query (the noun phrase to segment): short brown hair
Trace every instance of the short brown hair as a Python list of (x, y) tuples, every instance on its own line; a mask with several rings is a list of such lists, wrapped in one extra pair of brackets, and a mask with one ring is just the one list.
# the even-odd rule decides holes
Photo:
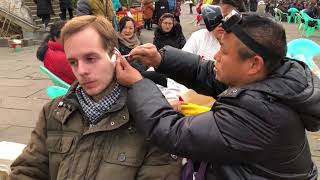
[(110, 21), (105, 18), (106, 17), (99, 16), (85, 15), (87, 16), (83, 16), (75, 17), (71, 20), (66, 23), (62, 29), (61, 34), (61, 39), (63, 44), (64, 44), (66, 40), (76, 33), (77, 33), (89, 27), (91, 27), (97, 31), (101, 38), (104, 49), (107, 51), (110, 57), (113, 55), (115, 46), (116, 47), (118, 47), (118, 42), (117, 35)]

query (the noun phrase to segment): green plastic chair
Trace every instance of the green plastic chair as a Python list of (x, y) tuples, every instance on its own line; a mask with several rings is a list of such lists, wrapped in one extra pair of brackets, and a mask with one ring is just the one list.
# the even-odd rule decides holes
[(297, 23), (296, 14), (297, 13), (299, 13), (299, 10), (295, 8), (290, 8), (288, 9), (288, 13), (287, 22), (290, 23), (292, 18), (293, 22), (294, 20), (294, 23)]
[(296, 21), (298, 25), (298, 27), (299, 31), (303, 26), (304, 28), (304, 21), (301, 15), (299, 14), (301, 13), (296, 13), (295, 18)]
[(308, 39), (302, 38), (298, 39), (295, 39), (291, 41), (287, 44), (287, 57), (288, 57), (299, 60), (305, 62), (312, 71), (314, 73), (320, 78), (320, 72), (319, 68), (314, 61), (313, 57), (316, 55), (320, 54), (320, 45), (313, 41)]
[(65, 95), (68, 91), (68, 89), (66, 88), (61, 87), (57, 86), (51, 86), (47, 88), (47, 95), (52, 99), (53, 99), (57, 97)]
[(48, 76), (55, 86), (63, 87), (64, 88), (69, 89), (70, 87), (70, 85), (55, 75), (46, 68), (44, 66), (40, 65), (40, 67), (39, 67), (41, 71), (47, 75), (48, 75)]
[(275, 18), (276, 20), (281, 22), (282, 21), (282, 17), (287, 17), (288, 19), (288, 13), (286, 13), (282, 12), (279, 8), (274, 8)]
[[(302, 11), (301, 14), (301, 16), (304, 22), (304, 27), (302, 31), (302, 36), (305, 32), (306, 37), (308, 38), (310, 34), (313, 35), (314, 35), (315, 27), (318, 27), (319, 25), (319, 21), (316, 19), (311, 18), (309, 15)], [(314, 20), (314, 24), (312, 26), (311, 24)]]

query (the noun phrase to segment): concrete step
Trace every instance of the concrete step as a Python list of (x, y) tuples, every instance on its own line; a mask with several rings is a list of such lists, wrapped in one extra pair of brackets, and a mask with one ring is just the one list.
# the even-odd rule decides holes
[[(55, 14), (60, 13), (60, 8), (57, 8), (53, 9), (53, 10)], [(37, 12), (37, 9), (32, 10), (31, 11), (30, 10), (31, 14), (35, 14), (36, 16)]]
[[(60, 17), (58, 16), (54, 16), (50, 18), (50, 23), (52, 23), (60, 20)], [(38, 27), (42, 25), (42, 19), (39, 18), (34, 20), (36, 24)]]

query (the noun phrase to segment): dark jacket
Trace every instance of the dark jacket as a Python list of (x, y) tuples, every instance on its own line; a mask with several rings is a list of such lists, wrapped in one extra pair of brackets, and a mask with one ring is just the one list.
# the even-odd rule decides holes
[[(140, 62), (139, 60), (133, 60), (129, 62), (131, 66), (132, 66), (140, 72), (140, 73), (146, 71), (148, 67)], [(126, 46), (119, 41), (118, 40), (119, 44), (119, 51), (120, 51), (122, 55), (126, 55), (129, 54), (132, 49), (133, 48), (130, 48)]]
[(145, 133), (151, 142), (168, 151), (199, 161), (209, 162), (206, 172), (206, 180), (254, 180), (258, 179), (283, 180), (287, 179), (294, 180), (300, 180), (304, 179), (317, 180), (317, 169), (311, 159), (311, 155), (306, 135), (305, 129), (315, 131), (319, 129), (320, 121), (320, 84), (319, 79), (314, 76), (304, 63), (291, 60), (285, 60), (284, 64), (266, 79), (249, 85), (237, 88), (228, 88), (216, 80), (212, 61), (201, 61), (199, 56), (177, 50), (170, 47), (165, 47), (162, 61), (157, 70), (168, 75), (173, 79), (201, 93), (212, 96), (217, 99), (210, 112), (203, 113), (198, 115), (185, 117), (172, 109), (161, 93), (151, 81), (144, 79), (136, 83), (130, 88), (128, 98), (128, 109), (137, 121), (137, 127)]
[(120, 97), (110, 110), (103, 115), (98, 123), (93, 126), (90, 125), (79, 104), (75, 94), (75, 88), (77, 84), (76, 82), (71, 90), (63, 97), (57, 98), (46, 104), (40, 114), (40, 117), (31, 135), (31, 139), (28, 145), (23, 152), (14, 162), (11, 166), (12, 171), (8, 180), (92, 180), (143, 180), (160, 179), (179, 180), (180, 176), (181, 161), (173, 156), (158, 149), (144, 140), (144, 136), (136, 130), (133, 119), (129, 115), (126, 104), (127, 94), (126, 89), (122, 89)]
[(52, 4), (51, 5), (51, 0), (34, 0), (34, 1), (37, 5), (37, 16), (41, 18), (44, 15), (49, 15), (53, 13)]
[(171, 45), (169, 46), (175, 47), (179, 49), (182, 49), (186, 42), (186, 40), (183, 34), (181, 26), (178, 22), (176, 25), (174, 25), (171, 31), (167, 33), (162, 31), (161, 27), (159, 25), (157, 28), (154, 33), (154, 35), (153, 44), (158, 48), (156, 49), (160, 49), (166, 45)]
[(70, 65), (67, 59), (64, 51), (63, 46), (60, 42), (50, 41), (47, 42), (49, 43), (44, 43), (39, 47), (37, 51), (37, 55), (38, 59), (42, 61), (45, 67), (51, 72), (67, 83), (72, 84), (76, 79), (76, 78), (73, 73)]
[(155, 1), (155, 7), (153, 15), (153, 22), (151, 23), (155, 24), (158, 24), (158, 22), (161, 16), (165, 13), (169, 13), (169, 5), (167, 0), (157, 0), (159, 1)]

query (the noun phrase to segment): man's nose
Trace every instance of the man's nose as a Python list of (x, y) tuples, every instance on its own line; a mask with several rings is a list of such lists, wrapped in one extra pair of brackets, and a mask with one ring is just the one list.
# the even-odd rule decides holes
[(216, 61), (220, 61), (220, 49), (214, 56), (214, 58)]
[(88, 73), (88, 69), (87, 64), (81, 61), (79, 61), (78, 64), (78, 73), (81, 75), (87, 74)]

